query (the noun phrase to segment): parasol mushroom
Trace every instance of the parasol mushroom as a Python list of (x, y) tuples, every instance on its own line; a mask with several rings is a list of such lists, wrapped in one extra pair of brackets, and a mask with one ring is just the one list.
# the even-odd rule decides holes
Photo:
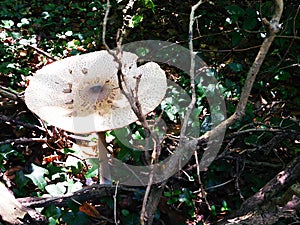
[[(33, 76), (25, 92), (25, 102), (28, 108), (38, 116), (49, 124), (70, 132), (77, 134), (88, 134), (96, 132), (98, 136), (98, 148), (101, 177), (100, 183), (107, 183), (106, 181), (110, 179), (107, 154), (104, 144), (106, 131), (123, 127), (135, 122), (137, 118), (125, 96), (121, 92), (118, 82), (117, 71), (118, 65), (111, 54), (104, 50), (66, 58), (48, 65), (37, 71), (35, 76)], [(146, 114), (154, 110), (160, 103), (164, 97), (167, 87), (166, 77), (164, 71), (155, 62), (150, 62), (138, 67), (137, 62), (138, 56), (129, 52), (123, 52), (122, 60), (122, 69), (127, 87), (132, 90), (136, 89), (137, 79), (139, 76), (138, 94), (138, 98), (141, 105), (142, 113)]]

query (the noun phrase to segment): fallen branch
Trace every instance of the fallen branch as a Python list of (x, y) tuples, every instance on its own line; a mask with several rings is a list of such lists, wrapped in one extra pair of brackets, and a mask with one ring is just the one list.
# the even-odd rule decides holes
[(33, 130), (45, 132), (46, 130), (47, 129), (38, 126), (27, 123), (10, 118), (4, 115), (0, 115), (0, 122), (11, 123), (15, 124), (16, 125), (22, 126), (30, 129)]
[[(274, 220), (279, 218), (280, 214), (277, 210), (277, 206), (285, 209), (290, 206), (288, 202), (295, 200), (293, 204), (293, 209), (299, 207), (300, 207), (300, 198), (298, 195), (298, 200), (293, 198), (293, 194), (288, 194), (289, 190), (289, 187), (293, 187), (300, 179), (300, 156), (298, 156), (282, 171), (280, 172), (262, 188), (255, 194), (251, 197), (246, 200), (241, 206), (239, 210), (232, 212), (227, 218), (217, 224), (237, 224), (235, 223), (228, 223), (228, 221), (234, 221), (241, 220), (241, 218), (248, 219), (255, 222), (251, 222), (243, 223), (239, 222), (239, 224), (274, 224), (269, 222), (261, 223), (255, 223), (262, 217), (259, 212), (264, 211), (270, 214)], [(282, 197), (278, 198), (282, 192), (287, 189), (288, 189)], [(274, 206), (277, 211), (272, 212)], [(248, 218), (247, 215), (252, 215)]]
[(110, 197), (114, 195), (116, 191), (116, 188), (119, 192), (126, 191), (137, 192), (137, 190), (135, 189), (126, 188), (122, 186), (118, 185), (119, 186), (113, 186), (109, 184), (97, 184), (87, 187), (85, 187), (82, 189), (73, 193), (70, 193), (60, 197), (31, 197), (19, 198), (17, 199), (23, 206), (32, 208), (41, 207), (47, 207), (53, 205), (60, 207), (64, 207), (68, 206), (68, 202), (73, 199), (75, 201), (82, 203), (91, 200), (96, 201), (104, 197)]
[(271, 199), (272, 199), (277, 195), (285, 188), (289, 187), (290, 186), (294, 183), (300, 180), (300, 157), (297, 157), (282, 171), (279, 173), (262, 188), (254, 195), (246, 200), (242, 205), (240, 210), (235, 214), (239, 215), (244, 214), (250, 211), (255, 209), (258, 205), (262, 205), (264, 204)]

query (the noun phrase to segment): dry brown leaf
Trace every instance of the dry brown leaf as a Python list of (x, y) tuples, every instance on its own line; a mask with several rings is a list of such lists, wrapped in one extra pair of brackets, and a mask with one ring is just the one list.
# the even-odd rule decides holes
[(86, 214), (91, 217), (98, 218), (98, 219), (101, 218), (101, 214), (98, 211), (94, 206), (89, 204), (89, 203), (86, 202), (84, 203), (79, 207), (79, 211), (84, 212)]

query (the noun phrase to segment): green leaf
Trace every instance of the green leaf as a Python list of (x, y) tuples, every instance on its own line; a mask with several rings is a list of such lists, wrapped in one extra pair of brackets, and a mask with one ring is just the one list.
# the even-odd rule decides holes
[(186, 188), (184, 188), (182, 189), (183, 193), (180, 196), (179, 200), (180, 202), (184, 202), (189, 206), (193, 206), (192, 193), (191, 191)]
[(124, 209), (122, 209), (121, 212), (123, 216), (128, 216), (130, 213), (128, 210)]
[(140, 222), (139, 215), (135, 213), (130, 213), (129, 215), (125, 217), (125, 215), (122, 219), (122, 224), (127, 225), (140, 225)]
[(165, 192), (164, 195), (166, 197), (171, 197), (172, 196), (172, 192)]
[(168, 205), (173, 205), (171, 204), (175, 203), (179, 201), (179, 198), (175, 197), (168, 199), (167, 202)]
[(72, 166), (76, 168), (79, 166), (78, 163), (78, 162), (81, 163), (81, 160), (78, 158), (71, 155), (69, 155), (66, 160), (65, 165), (66, 167), (70, 167)]
[(142, 0), (142, 2), (144, 5), (145, 6), (150, 9), (151, 9), (154, 14), (155, 6), (155, 5), (153, 1), (151, 0)]
[(296, 153), (299, 153), (300, 152), (300, 148), (295, 148), (292, 150)]
[(237, 5), (232, 4), (232, 5), (225, 7), (228, 13), (232, 15), (243, 16), (245, 13), (244, 9), (243, 9)]
[(45, 186), (45, 190), (51, 195), (55, 197), (63, 196), (66, 192), (67, 188), (65, 187), (64, 182), (59, 182), (61, 183), (53, 184), (52, 184)]
[(137, 131), (133, 134), (132, 135), (133, 138), (139, 140), (143, 140), (144, 138), (141, 132), (142, 131), (137, 130), (139, 131)]
[(239, 44), (243, 37), (243, 35), (239, 32), (234, 32), (231, 34), (232, 38), (232, 46), (237, 46), (235, 45)]
[(228, 65), (230, 69), (234, 72), (239, 72), (243, 70), (243, 68), (241, 64), (239, 63), (233, 63), (235, 62), (231, 63)]
[(98, 158), (90, 158), (86, 160), (89, 162), (87, 163), (91, 164), (92, 167), (88, 170), (85, 176), (87, 178), (91, 178), (97, 175), (98, 173), (99, 162)]
[(138, 26), (138, 25), (141, 21), (142, 23), (143, 17), (142, 15), (135, 15), (130, 19), (129, 23), (129, 27), (131, 28), (135, 28), (134, 27)]
[(257, 24), (257, 18), (252, 17), (247, 19), (246, 19), (243, 24), (242, 28), (246, 30), (251, 30), (255, 28)]
[(3, 159), (7, 160), (9, 155), (12, 154), (16, 153), (15, 152), (15, 151), (10, 144), (3, 144), (5, 145), (0, 145), (0, 156), (1, 162)]
[(257, 135), (251, 134), (253, 135), (250, 135), (244, 139), (245, 144), (250, 145), (255, 145), (260, 143), (258, 143), (259, 137)]
[(279, 81), (283, 81), (288, 80), (291, 76), (289, 72), (282, 70), (280, 70), (278, 75), (275, 76), (274, 79)]
[(182, 191), (178, 189), (173, 191), (173, 195), (179, 195), (183, 192)]
[(53, 218), (54, 217), (49, 217), (48, 219), (49, 225), (55, 225), (59, 223), (58, 220)]
[(211, 205), (211, 213), (213, 216), (217, 216), (216, 208), (215, 205)]
[(55, 206), (56, 205), (52, 205), (48, 207), (45, 211), (45, 216), (49, 218), (50, 217), (52, 217), (54, 219), (58, 219), (61, 215), (61, 209)]
[(69, 212), (62, 216), (62, 220), (68, 225), (79, 225), (88, 224), (89, 220), (87, 215), (85, 213), (81, 212), (75, 212), (77, 213), (71, 212)]
[(227, 11), (231, 16), (231, 17), (226, 19), (226, 21), (230, 24), (232, 24), (238, 21), (239, 17), (240, 17), (244, 16), (245, 12), (242, 8), (238, 6), (233, 4), (234, 5), (232, 5), (225, 7)]
[(79, 182), (72, 183), (74, 182), (70, 183), (69, 181), (68, 186), (68, 191), (66, 192), (71, 193), (72, 193), (82, 189), (82, 183), (78, 181)]
[(19, 189), (23, 189), (29, 181), (29, 179), (25, 176), (23, 171), (21, 169), (20, 171), (16, 172), (15, 183), (17, 184), (18, 188)]
[(47, 184), (47, 183), (44, 176), (45, 174), (49, 174), (48, 170), (42, 167), (40, 167), (34, 164), (32, 164), (32, 173), (24, 175), (29, 178), (30, 178), (35, 185), (41, 190), (44, 191)]
[(0, 25), (0, 27), (7, 28), (5, 29), (9, 29), (14, 25), (14, 21), (10, 20), (1, 20), (1, 21), (3, 25)]

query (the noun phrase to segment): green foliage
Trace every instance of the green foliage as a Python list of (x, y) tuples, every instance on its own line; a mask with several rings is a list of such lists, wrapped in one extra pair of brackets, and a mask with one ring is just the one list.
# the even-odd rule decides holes
[(89, 223), (89, 219), (87, 215), (84, 213), (79, 211), (77, 212), (69, 212), (65, 213), (62, 217), (62, 220), (68, 225), (81, 225)]
[(210, 211), (211, 215), (216, 217), (219, 214), (223, 212), (230, 211), (232, 210), (228, 207), (228, 206), (226, 201), (224, 200), (222, 200), (222, 204), (221, 208), (216, 207), (216, 205), (211, 205)]
[[(274, 170), (246, 165), (242, 166), (248, 160), (264, 160), (270, 163), (279, 163), (299, 154), (299, 146), (288, 137), (275, 145), (275, 155), (270, 151), (269, 155), (253, 152), (242, 153), (248, 149), (259, 149), (274, 137), (274, 133), (267, 131), (273, 128), (292, 133), (299, 132), (299, 108), (300, 104), (297, 66), (300, 61), (298, 40), (292, 38), (294, 31), (300, 30), (300, 16), (295, 16), (298, 5), (297, 1), (289, 0), (285, 5), (280, 36), (275, 39), (258, 75), (257, 80), (246, 107), (245, 116), (230, 127), (227, 131), (229, 138), (231, 133), (259, 128), (261, 132), (253, 132), (235, 136), (233, 142), (227, 138), (223, 144), (228, 145), (224, 153), (226, 160), (218, 160), (203, 172), (203, 184), (207, 188), (222, 184), (238, 175), (242, 194), (249, 196), (260, 189), (268, 181), (265, 171), (269, 174)], [(1, 0), (0, 21), (0, 84), (17, 93), (24, 91), (29, 76), (51, 60), (30, 46), (37, 47), (58, 59), (101, 49), (102, 22), (106, 5), (104, 1), (72, 1), (62, 0), (58, 2), (50, 1), (13, 1)], [(232, 3), (222, 0), (216, 0), (213, 4), (207, 1), (197, 10), (197, 25), (194, 31), (194, 50), (208, 64), (207, 75), (216, 77), (226, 102), (228, 116), (234, 112), (238, 101), (249, 69), (267, 32), (260, 18), (270, 19), (274, 10), (274, 1), (255, 2), (245, 1)], [(60, 196), (81, 189), (85, 180), (91, 180), (98, 174), (98, 159), (88, 159), (89, 168), (85, 167), (84, 161), (70, 155), (78, 156), (78, 152), (66, 148), (61, 150), (63, 164), (55, 163), (39, 166), (32, 164), (32, 170), (28, 175), (22, 170), (15, 173), (13, 178), (14, 192), (17, 197), (24, 197), (30, 195), (41, 195), (49, 193), (54, 196)], [(187, 47), (188, 33), (188, 17), (190, 10), (190, 2), (181, 1), (179, 5), (170, 1), (139, 0), (128, 12), (129, 17), (127, 34), (124, 38), (124, 43), (144, 39), (156, 39), (173, 41)], [(180, 128), (191, 94), (189, 88), (190, 81), (188, 74), (171, 70), (167, 75), (186, 91), (183, 95), (178, 88), (169, 88), (167, 97), (159, 109), (163, 111), (163, 118), (167, 123), (168, 128), (175, 126)], [(137, 146), (145, 144), (145, 133), (141, 127), (135, 124), (129, 127), (110, 132), (116, 158), (135, 165), (143, 165), (142, 153)], [(203, 133), (211, 129), (212, 125), (210, 115), (215, 115), (217, 109), (210, 109), (205, 95), (215, 95), (216, 86), (212, 85), (203, 88), (199, 79), (196, 87), (197, 103), (189, 124), (188, 135), (197, 131)], [(24, 149), (44, 151), (43, 155), (54, 151), (50, 148), (42, 148), (38, 145), (16, 144), (0, 144), (0, 168), (3, 173), (20, 164), (24, 165), (30, 157), (24, 154)], [(168, 184), (173, 191), (167, 191), (163, 194), (168, 200), (168, 204), (175, 206), (183, 205), (187, 207), (186, 213), (191, 217), (195, 216), (198, 198), (193, 193), (193, 188), (198, 189), (198, 184), (194, 183), (191, 188), (183, 188), (183, 183)], [(49, 218), (49, 224), (86, 224), (90, 222), (85, 214), (78, 211), (78, 204), (70, 204), (67, 208), (48, 207), (42, 211)], [(213, 188), (208, 191), (209, 200), (216, 201), (211, 208), (211, 214), (215, 216), (235, 208), (239, 201), (234, 198), (228, 198), (227, 193), (235, 194), (235, 187), (226, 185), (219, 188)], [(117, 30), (122, 24), (122, 11), (127, 1), (112, 1), (112, 5), (106, 37), (110, 46), (114, 47)], [(119, 208), (122, 224), (139, 224), (139, 214), (130, 209)], [(17, 119), (24, 122), (33, 123), (33, 119), (23, 115), (24, 106), (18, 104)], [(1, 127), (1, 141), (20, 137), (11, 131)], [(41, 134), (35, 131), (26, 133), (26, 129), (12, 123), (13, 131), (25, 132), (26, 136), (36, 137)], [(105, 198), (101, 201), (112, 210), (114, 206), (113, 198)], [(150, 52), (147, 48), (139, 47), (136, 53), (142, 56)], [(2, 108), (2, 95), (0, 113), (16, 117)], [(174, 143), (164, 143), (166, 148), (173, 147)], [(134, 196), (134, 200), (140, 203), (143, 198)], [(1, 126), (5, 126), (11, 122), (1, 121)], [(159, 137), (164, 137), (162, 131), (158, 130)], [(163, 52), (161, 57), (168, 57), (167, 53)], [(193, 160), (189, 165), (195, 165)]]
[(49, 174), (48, 170), (44, 168), (38, 166), (34, 164), (32, 164), (32, 172), (29, 174), (24, 175), (33, 181), (32, 182), (41, 190), (44, 191), (47, 184), (45, 177), (45, 175)]
[(194, 202), (196, 198), (196, 194), (195, 196), (190, 190), (186, 188), (182, 188), (181, 190), (168, 191), (164, 192), (164, 196), (168, 198), (167, 203), (169, 205), (183, 203), (185, 203), (188, 208), (189, 208), (188, 212), (190, 217), (194, 217), (195, 216), (194, 212), (195, 210), (195, 206)]
[(54, 225), (59, 223), (58, 219), (62, 216), (62, 210), (59, 208), (53, 205), (50, 206), (44, 211), (44, 215), (48, 218), (49, 224), (50, 225)]
[(217, 213), (215, 205), (211, 205), (211, 213), (213, 216), (217, 216), (218, 213)]
[(140, 0), (141, 4), (146, 8), (148, 8), (152, 10), (153, 13), (155, 9), (155, 5), (153, 1), (151, 0)]
[(225, 211), (230, 211), (231, 210), (228, 206), (226, 201), (224, 200), (223, 199), (222, 204), (221, 210), (222, 212)]
[(4, 160), (9, 160), (9, 157), (16, 157), (20, 159), (22, 161), (24, 161), (24, 155), (19, 152), (12, 147), (11, 144), (2, 144), (4, 145), (0, 145), (0, 168), (3, 172), (4, 171), (6, 170), (4, 166), (3, 165)]
[(127, 225), (140, 225), (140, 216), (136, 213), (130, 213), (128, 214), (125, 209), (125, 212), (123, 209), (122, 213), (123, 217), (122, 218), (122, 224)]

